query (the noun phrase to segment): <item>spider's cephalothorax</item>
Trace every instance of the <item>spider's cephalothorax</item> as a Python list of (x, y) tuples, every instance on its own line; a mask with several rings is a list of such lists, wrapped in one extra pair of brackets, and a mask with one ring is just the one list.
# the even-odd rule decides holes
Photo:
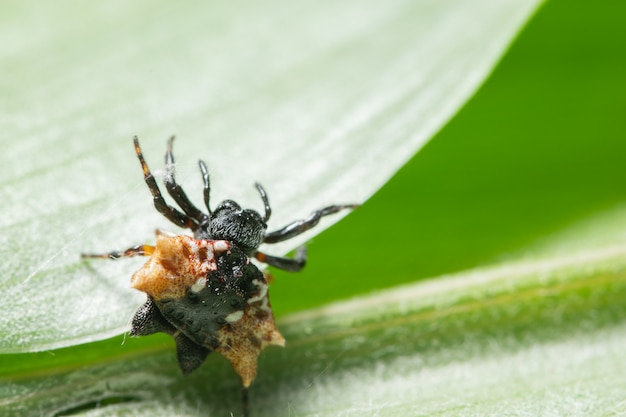
[(250, 261), (249, 257), (287, 271), (299, 271), (306, 263), (306, 254), (303, 248), (299, 249), (294, 258), (277, 257), (258, 251), (260, 244), (281, 242), (300, 234), (316, 225), (322, 217), (346, 209), (356, 208), (354, 204), (329, 206), (313, 212), (306, 219), (295, 221), (278, 230), (267, 233), (267, 222), (272, 214), (266, 192), (260, 184), (255, 184), (264, 204), (264, 216), (251, 209), (243, 209), (233, 200), (225, 200), (212, 211), (210, 207), (210, 184), (208, 171), (203, 161), (199, 162), (204, 184), (204, 201), (208, 212), (202, 212), (192, 203), (174, 178), (173, 137), (168, 141), (165, 159), (166, 167), (164, 182), (169, 193), (181, 210), (167, 204), (142, 154), (138, 139), (134, 137), (134, 147), (143, 171), (145, 181), (153, 197), (155, 208), (175, 225), (192, 230), (194, 237), (173, 235), (157, 230), (156, 246), (138, 245), (124, 251), (101, 254), (83, 254), (88, 258), (112, 258), (143, 256), (150, 257), (144, 266), (134, 274), (131, 281), (133, 287), (147, 294), (147, 300), (136, 312), (132, 320), (131, 335), (139, 336), (160, 332), (169, 333), (176, 340), (178, 364), (185, 375), (197, 368), (211, 351), (216, 350), (229, 361), (242, 380), (243, 390), (244, 416), (248, 414), (247, 389), (255, 377), (258, 354), (268, 345), (284, 345), (284, 339), (276, 327), (268, 295), (268, 285), (265, 275)]
[(295, 221), (278, 230), (267, 233), (267, 222), (271, 215), (271, 210), (266, 192), (260, 184), (255, 184), (264, 204), (264, 217), (252, 209), (242, 209), (239, 204), (231, 200), (224, 201), (212, 212), (210, 205), (210, 183), (208, 171), (204, 162), (198, 161), (204, 183), (204, 201), (208, 213), (201, 212), (189, 199), (175, 179), (174, 170), (174, 160), (172, 152), (173, 136), (169, 139), (165, 158), (166, 168), (164, 182), (167, 190), (176, 203), (180, 206), (182, 212), (166, 203), (151, 172), (144, 159), (136, 136), (134, 140), (135, 150), (142, 167), (145, 180), (153, 196), (155, 208), (173, 223), (181, 227), (188, 228), (193, 232), (196, 239), (221, 239), (231, 241), (248, 255), (256, 258), (260, 261), (287, 271), (298, 271), (304, 267), (307, 258), (304, 250), (299, 250), (294, 258), (285, 258), (268, 255), (257, 250), (262, 243), (276, 243), (289, 239), (306, 231), (318, 224), (322, 217), (347, 209), (357, 208), (357, 204), (332, 205), (313, 212), (305, 219)]
[(257, 212), (251, 209), (242, 209), (240, 205), (231, 200), (226, 200), (218, 205), (216, 209), (211, 213), (208, 230), (201, 229), (195, 233), (196, 238), (219, 239), (231, 241), (249, 255), (253, 255), (255, 251), (263, 241), (267, 226), (263, 217)]

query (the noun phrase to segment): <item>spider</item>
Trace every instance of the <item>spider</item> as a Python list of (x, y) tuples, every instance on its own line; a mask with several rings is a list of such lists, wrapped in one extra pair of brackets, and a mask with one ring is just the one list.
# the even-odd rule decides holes
[(216, 350), (229, 361), (242, 381), (243, 416), (249, 415), (248, 389), (256, 375), (257, 359), (261, 351), (269, 345), (284, 346), (284, 339), (276, 327), (269, 300), (267, 276), (250, 261), (251, 256), (262, 262), (287, 271), (300, 271), (306, 264), (306, 250), (302, 247), (298, 249), (294, 258), (273, 256), (257, 250), (262, 243), (277, 243), (298, 235), (317, 225), (322, 217), (347, 209), (355, 209), (357, 204), (332, 205), (313, 212), (305, 219), (295, 221), (273, 232), (267, 232), (267, 222), (272, 214), (266, 191), (259, 183), (254, 183), (264, 204), (264, 216), (251, 209), (244, 209), (233, 200), (224, 200), (213, 211), (210, 206), (210, 181), (206, 164), (200, 159), (199, 165), (204, 185), (204, 202), (208, 212), (203, 212), (191, 202), (182, 188), (174, 179), (173, 135), (167, 142), (164, 181), (167, 192), (181, 209), (167, 204), (143, 156), (137, 136), (133, 138), (135, 151), (143, 171), (144, 179), (153, 197), (155, 208), (176, 226), (192, 230), (193, 236), (171, 234), (160, 230), (156, 230), (156, 246), (141, 244), (124, 250), (100, 254), (82, 254), (82, 258), (117, 258), (140, 256), (150, 257), (143, 267), (134, 274), (131, 281), (133, 287), (147, 294), (147, 301), (136, 311), (131, 324), (131, 335), (140, 336), (163, 332), (171, 335), (176, 342), (178, 363), (185, 376), (200, 366), (211, 351)]

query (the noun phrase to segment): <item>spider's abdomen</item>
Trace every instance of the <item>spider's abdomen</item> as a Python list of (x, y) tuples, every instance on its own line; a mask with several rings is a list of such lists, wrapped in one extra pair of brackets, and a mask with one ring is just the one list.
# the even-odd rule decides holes
[(228, 250), (233, 246), (230, 242), (221, 240), (197, 240), (189, 236), (183, 235), (174, 236), (157, 230), (157, 235), (155, 251), (143, 267), (132, 276), (131, 283), (134, 288), (147, 294), (156, 300), (167, 298), (178, 298), (183, 297), (188, 288), (206, 284), (206, 276), (212, 271), (217, 269), (216, 255)]
[(172, 236), (157, 232), (157, 243), (154, 253), (142, 268), (133, 275), (132, 283), (135, 288), (148, 294), (148, 301), (137, 312), (133, 320), (132, 334), (143, 335), (161, 331), (174, 335), (179, 353), (179, 363), (184, 373), (190, 372), (202, 363), (208, 352), (216, 350), (228, 359), (247, 387), (254, 379), (258, 354), (268, 345), (284, 345), (284, 340), (276, 327), (269, 300), (267, 283), (262, 273), (239, 248), (224, 240), (197, 240), (188, 236)]

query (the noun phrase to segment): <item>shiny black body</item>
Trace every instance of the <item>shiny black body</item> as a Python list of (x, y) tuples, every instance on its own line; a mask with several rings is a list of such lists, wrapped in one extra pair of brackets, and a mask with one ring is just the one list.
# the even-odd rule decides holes
[(263, 201), (265, 212), (263, 216), (251, 209), (244, 209), (233, 200), (226, 200), (219, 204), (213, 212), (210, 207), (210, 182), (207, 168), (203, 161), (198, 161), (204, 184), (204, 201), (208, 213), (203, 213), (191, 202), (182, 188), (175, 180), (174, 169), (174, 158), (172, 152), (173, 137), (169, 139), (165, 158), (166, 170), (164, 181), (167, 191), (183, 212), (166, 203), (152, 174), (148, 169), (135, 136), (134, 141), (138, 157), (144, 169), (144, 178), (153, 196), (155, 208), (169, 220), (180, 227), (189, 228), (196, 239), (219, 240), (227, 240), (240, 248), (247, 256), (254, 257), (267, 264), (289, 271), (300, 271), (306, 263), (306, 254), (304, 250), (299, 250), (294, 258), (285, 258), (268, 255), (258, 251), (258, 247), (263, 243), (277, 243), (294, 237), (317, 225), (322, 217), (347, 209), (357, 208), (355, 204), (329, 206), (313, 212), (305, 219), (295, 221), (275, 231), (267, 233), (267, 222), (271, 215), (271, 210), (266, 192), (260, 184), (255, 185)]

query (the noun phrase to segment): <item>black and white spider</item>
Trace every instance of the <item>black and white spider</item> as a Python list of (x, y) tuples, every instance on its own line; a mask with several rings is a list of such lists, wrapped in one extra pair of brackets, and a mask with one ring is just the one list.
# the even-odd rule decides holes
[(117, 258), (137, 256), (150, 256), (149, 260), (131, 278), (133, 287), (147, 294), (147, 300), (137, 311), (132, 319), (131, 336), (141, 336), (159, 332), (170, 334), (176, 342), (178, 363), (183, 373), (187, 374), (200, 366), (211, 351), (216, 350), (229, 361), (242, 380), (244, 417), (248, 415), (248, 388), (256, 375), (258, 354), (269, 345), (284, 345), (284, 339), (276, 327), (270, 304), (266, 277), (248, 258), (253, 257), (262, 262), (289, 271), (298, 271), (304, 267), (307, 253), (301, 247), (293, 259), (269, 255), (257, 250), (262, 243), (276, 243), (292, 238), (315, 226), (322, 217), (347, 209), (357, 208), (356, 204), (334, 205), (312, 212), (306, 219), (295, 221), (273, 232), (267, 232), (267, 223), (272, 213), (266, 192), (260, 184), (255, 184), (263, 202), (265, 211), (263, 216), (251, 209), (244, 209), (233, 200), (225, 200), (212, 211), (210, 207), (210, 180), (204, 161), (199, 162), (204, 184), (204, 201), (208, 212), (202, 212), (190, 200), (175, 179), (172, 149), (173, 137), (168, 140), (165, 158), (166, 167), (164, 181), (167, 192), (181, 209), (167, 204), (144, 158), (137, 137), (134, 141), (135, 151), (141, 165), (145, 181), (153, 197), (155, 208), (175, 225), (192, 230), (194, 236), (176, 235), (156, 230), (156, 246), (141, 244), (122, 251), (116, 251), (103, 254), (82, 254), (84, 258)]

